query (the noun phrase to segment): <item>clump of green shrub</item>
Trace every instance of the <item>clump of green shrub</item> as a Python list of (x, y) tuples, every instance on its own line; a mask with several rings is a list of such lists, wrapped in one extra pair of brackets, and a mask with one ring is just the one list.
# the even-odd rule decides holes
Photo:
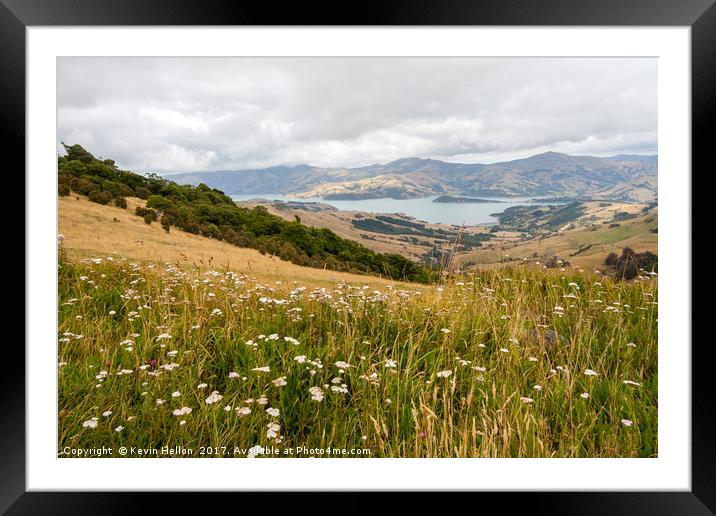
[(658, 256), (648, 251), (638, 253), (626, 246), (622, 251), (621, 256), (613, 252), (606, 257), (604, 263), (609, 271), (618, 279), (632, 279), (639, 275), (639, 270), (644, 270), (647, 272), (656, 272), (658, 264)]
[(156, 211), (152, 209), (139, 206), (135, 209), (135, 213), (139, 216), (143, 217), (145, 223), (149, 225), (158, 219), (158, 215)]
[(92, 190), (89, 195), (89, 199), (93, 202), (104, 205), (108, 204), (113, 198), (112, 194), (108, 192), (97, 190)]

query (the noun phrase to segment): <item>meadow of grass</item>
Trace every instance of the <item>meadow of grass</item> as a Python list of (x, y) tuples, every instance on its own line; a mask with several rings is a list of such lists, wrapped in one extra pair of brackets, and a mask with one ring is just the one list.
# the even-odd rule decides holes
[(309, 279), (268, 281), (218, 265), (213, 269), (174, 262), (140, 262), (117, 254), (69, 255), (59, 246), (58, 443), (61, 457), (64, 449), (111, 447), (115, 457), (120, 446), (141, 448), (182, 447), (214, 456), (255, 456), (262, 449), (308, 449), (298, 456), (326, 456), (309, 450), (364, 449), (369, 457), (653, 457), (657, 455), (657, 279), (648, 273), (631, 282), (621, 282), (576, 268), (548, 271), (533, 267), (500, 268), (453, 276), (436, 285), (414, 287), (359, 276), (321, 286)]
[[(556, 255), (569, 261), (571, 264), (587, 268), (603, 268), (605, 258), (611, 251), (619, 254), (624, 247), (630, 247), (640, 252), (650, 251), (658, 255), (658, 235), (648, 230), (656, 225), (656, 215), (649, 214), (636, 219), (621, 222), (619, 227), (610, 227), (606, 224), (595, 227), (583, 227), (554, 233), (542, 239), (536, 238), (525, 241), (499, 243), (495, 240), (493, 249), (484, 248), (459, 255), (458, 259), (463, 262), (468, 262), (480, 265), (493, 265), (508, 256), (515, 259), (528, 259), (535, 262), (534, 254), (543, 257)], [(585, 252), (573, 255), (582, 246), (592, 246)]]

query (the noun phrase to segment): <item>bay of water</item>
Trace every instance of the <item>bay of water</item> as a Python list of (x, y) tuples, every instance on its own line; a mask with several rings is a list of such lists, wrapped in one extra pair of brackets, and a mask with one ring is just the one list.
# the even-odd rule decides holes
[(480, 203), (435, 203), (436, 196), (412, 199), (392, 199), (388, 198), (378, 199), (350, 200), (323, 200), (319, 198), (308, 198), (298, 199), (275, 194), (231, 195), (235, 201), (242, 201), (259, 198), (270, 200), (276, 200), (296, 202), (318, 202), (333, 206), (339, 210), (349, 210), (388, 214), (399, 213), (414, 217), (424, 222), (471, 226), (480, 225), (491, 225), (497, 223), (497, 218), (490, 214), (499, 213), (513, 206), (530, 205), (538, 204), (536, 197), (512, 197), (508, 198), (490, 197), (479, 197), (494, 202)]

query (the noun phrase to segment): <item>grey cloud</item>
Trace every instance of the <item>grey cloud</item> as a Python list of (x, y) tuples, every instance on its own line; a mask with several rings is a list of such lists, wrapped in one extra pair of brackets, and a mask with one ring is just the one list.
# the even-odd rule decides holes
[(469, 162), (485, 162), (522, 157), (546, 150), (601, 155), (631, 152), (652, 153), (657, 150), (657, 64), (654, 58), (170, 58), (62, 58), (57, 61), (58, 140), (81, 144), (97, 155), (114, 158), (121, 166), (140, 171), (170, 172), (243, 168), (302, 163), (324, 166), (355, 166), (414, 156)]

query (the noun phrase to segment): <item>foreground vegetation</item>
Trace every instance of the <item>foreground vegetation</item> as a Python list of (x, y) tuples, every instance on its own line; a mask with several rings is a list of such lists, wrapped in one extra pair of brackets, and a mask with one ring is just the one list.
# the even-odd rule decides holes
[(60, 248), (59, 279), (59, 450), (111, 447), (117, 457), (119, 447), (185, 447), (214, 456), (254, 456), (263, 450), (306, 447), (302, 456), (320, 456), (328, 448), (369, 450), (370, 457), (651, 457), (657, 454), (657, 282), (655, 274), (641, 273), (633, 282), (618, 281), (573, 269), (552, 271), (529, 267), (481, 271), (473, 275), (453, 277), (439, 285), (365, 287), (363, 283), (337, 283), (325, 288), (298, 282), (263, 282), (227, 269), (216, 270), (167, 263), (137, 262), (113, 254), (70, 260)]

